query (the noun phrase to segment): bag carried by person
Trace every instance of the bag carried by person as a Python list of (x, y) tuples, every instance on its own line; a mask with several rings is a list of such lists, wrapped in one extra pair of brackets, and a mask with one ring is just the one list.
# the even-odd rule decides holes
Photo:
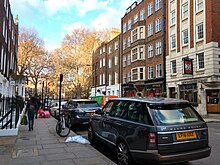
[(23, 125), (27, 125), (27, 116), (24, 114), (23, 114), (21, 119), (21, 123), (19, 124)]

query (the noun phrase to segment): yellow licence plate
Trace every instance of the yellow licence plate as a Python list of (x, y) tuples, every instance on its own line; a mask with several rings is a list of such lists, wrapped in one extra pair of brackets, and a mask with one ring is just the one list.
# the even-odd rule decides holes
[(180, 133), (176, 133), (176, 139), (179, 140), (195, 139), (196, 139), (197, 135), (196, 137), (196, 132), (178, 132)]

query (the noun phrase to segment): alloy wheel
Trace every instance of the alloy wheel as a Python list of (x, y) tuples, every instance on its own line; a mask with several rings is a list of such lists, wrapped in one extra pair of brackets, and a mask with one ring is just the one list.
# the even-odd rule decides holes
[(130, 165), (131, 161), (131, 159), (127, 146), (122, 142), (120, 142), (117, 146), (117, 157), (119, 165)]

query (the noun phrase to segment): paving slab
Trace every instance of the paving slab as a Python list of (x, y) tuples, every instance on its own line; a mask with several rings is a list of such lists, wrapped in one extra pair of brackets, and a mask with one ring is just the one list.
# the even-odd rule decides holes
[[(41, 118), (35, 119), (34, 127), (34, 131), (28, 131), (28, 126), (20, 126), (17, 137), (0, 137), (0, 165), (114, 165), (116, 164), (103, 155), (98, 151), (94, 149), (91, 145), (85, 144), (65, 142), (66, 138), (59, 137), (56, 133), (55, 128), (57, 121), (53, 117), (49, 118)], [(72, 130), (69, 136), (76, 135)]]

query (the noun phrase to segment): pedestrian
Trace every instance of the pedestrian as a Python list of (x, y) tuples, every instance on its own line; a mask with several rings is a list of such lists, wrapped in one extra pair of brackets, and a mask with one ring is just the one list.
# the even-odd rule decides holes
[(38, 113), (38, 111), (41, 106), (40, 100), (38, 95), (37, 97), (36, 95), (35, 102), (36, 106), (36, 110), (35, 119), (37, 119)]
[(33, 97), (31, 97), (29, 101), (28, 100), (26, 108), (25, 113), (25, 115), (26, 113), (28, 117), (28, 121), (29, 131), (33, 130), (34, 120), (34, 116), (36, 111), (35, 108), (36, 110), (36, 105), (35, 98)]

